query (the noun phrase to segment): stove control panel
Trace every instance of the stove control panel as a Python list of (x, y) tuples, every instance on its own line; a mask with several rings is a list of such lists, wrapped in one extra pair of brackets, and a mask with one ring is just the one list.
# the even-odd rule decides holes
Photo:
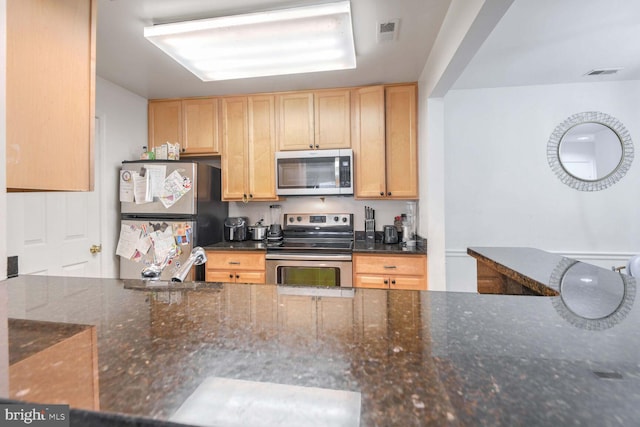
[(349, 227), (353, 225), (353, 214), (343, 213), (327, 213), (323, 214), (284, 214), (285, 227), (301, 227), (328, 228), (338, 226), (342, 227), (347, 226)]

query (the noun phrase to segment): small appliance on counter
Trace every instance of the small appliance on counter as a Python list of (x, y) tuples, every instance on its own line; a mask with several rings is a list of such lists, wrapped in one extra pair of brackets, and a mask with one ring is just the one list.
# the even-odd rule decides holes
[(388, 244), (397, 244), (399, 240), (398, 231), (395, 225), (385, 225), (383, 228), (383, 243)]
[(248, 227), (248, 217), (227, 217), (224, 222), (224, 237), (225, 241), (244, 241), (248, 240), (249, 236)]
[(282, 209), (281, 205), (270, 205), (270, 216), (271, 224), (269, 227), (267, 235), (267, 240), (268, 244), (273, 245), (278, 245), (282, 243), (283, 237), (283, 232), (281, 222)]
[(262, 241), (266, 239), (268, 227), (267, 226), (262, 224), (262, 219), (255, 224), (256, 225), (250, 226), (248, 228), (251, 235), (251, 240), (256, 241)]

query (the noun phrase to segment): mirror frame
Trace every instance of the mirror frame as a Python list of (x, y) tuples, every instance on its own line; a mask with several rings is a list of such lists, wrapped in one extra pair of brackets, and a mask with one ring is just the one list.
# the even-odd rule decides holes
[(552, 273), (549, 280), (549, 286), (559, 292), (559, 296), (553, 297), (551, 299), (552, 304), (558, 314), (572, 325), (581, 329), (592, 330), (603, 330), (608, 329), (618, 324), (625, 319), (633, 306), (636, 294), (636, 281), (634, 277), (619, 273), (612, 274), (618, 274), (623, 285), (624, 289), (624, 294), (620, 303), (611, 313), (601, 318), (586, 318), (575, 312), (567, 305), (565, 300), (562, 295), (562, 284), (565, 274), (575, 265), (580, 262), (563, 256), (561, 261), (557, 264)]
[[(618, 182), (628, 172), (634, 157), (634, 148), (629, 132), (622, 123), (612, 116), (601, 112), (589, 111), (572, 115), (555, 128), (550, 137), (547, 146), (547, 160), (552, 170), (564, 184), (580, 191), (597, 191), (602, 190)], [(606, 126), (615, 133), (620, 141), (622, 149), (621, 159), (617, 167), (607, 175), (597, 180), (583, 180), (567, 172), (560, 159), (560, 144), (565, 134), (574, 127), (585, 123), (596, 123)]]

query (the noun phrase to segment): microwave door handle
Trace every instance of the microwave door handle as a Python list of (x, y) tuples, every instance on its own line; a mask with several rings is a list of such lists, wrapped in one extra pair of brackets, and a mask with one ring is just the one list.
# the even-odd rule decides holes
[(337, 156), (335, 158), (335, 187), (339, 189), (340, 187), (340, 158), (341, 157)]

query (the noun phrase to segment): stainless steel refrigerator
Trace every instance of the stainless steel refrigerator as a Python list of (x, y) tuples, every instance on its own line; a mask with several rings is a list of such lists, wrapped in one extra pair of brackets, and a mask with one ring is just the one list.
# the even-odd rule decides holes
[[(193, 247), (212, 245), (222, 240), (224, 219), (228, 216), (228, 203), (221, 200), (221, 170), (205, 163), (191, 161), (123, 161), (120, 176), (121, 226), (117, 252), (120, 256), (120, 279), (139, 279), (144, 267), (163, 258), (162, 250), (173, 244), (179, 253), (165, 268), (160, 279), (169, 280), (177, 269), (188, 257)], [(135, 179), (131, 177), (146, 178), (146, 183), (150, 188), (146, 200), (135, 199), (126, 192), (133, 191), (133, 187), (123, 188)], [(204, 266), (194, 267), (186, 280), (204, 280)]]

